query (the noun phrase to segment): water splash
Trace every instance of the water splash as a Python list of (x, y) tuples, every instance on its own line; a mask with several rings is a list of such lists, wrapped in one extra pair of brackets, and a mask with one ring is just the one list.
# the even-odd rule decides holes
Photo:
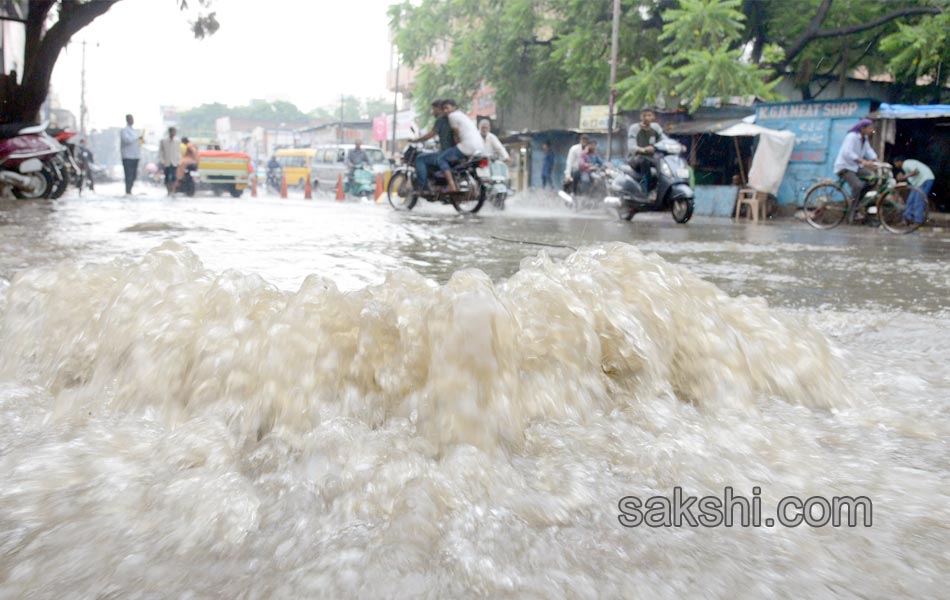
[(408, 419), (418, 434), (440, 448), (464, 442), (485, 449), (522, 446), (526, 427), (539, 420), (585, 421), (593, 415), (630, 407), (666, 394), (700, 406), (734, 406), (749, 410), (768, 395), (811, 407), (836, 407), (852, 402), (841, 376), (842, 356), (818, 330), (770, 312), (762, 300), (731, 297), (685, 270), (623, 244), (583, 249), (556, 263), (543, 254), (524, 261), (516, 275), (497, 285), (478, 270), (459, 271), (443, 287), (408, 270), (394, 271), (383, 284), (344, 294), (325, 278), (310, 276), (297, 292), (282, 292), (258, 277), (237, 272), (212, 273), (189, 251), (171, 241), (148, 253), (141, 261), (79, 266), (69, 263), (19, 274), (11, 285), (0, 334), (0, 357), (9, 375), (17, 369), (34, 371), (55, 397), (58, 416), (79, 419), (91, 413), (157, 411), (172, 425), (206, 414), (224, 420), (244, 443), (254, 443), (276, 427), (304, 434), (321, 422), (344, 416), (377, 428), (394, 419)]

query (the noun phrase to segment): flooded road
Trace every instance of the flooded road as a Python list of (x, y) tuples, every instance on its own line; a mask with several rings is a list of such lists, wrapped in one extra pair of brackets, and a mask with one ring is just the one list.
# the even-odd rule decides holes
[[(50, 203), (0, 203), (0, 591), (0, 598), (247, 597), (533, 597), (941, 597), (948, 569), (950, 389), (950, 236), (928, 233), (900, 237), (861, 227), (820, 232), (798, 223), (747, 226), (702, 217), (680, 227), (666, 214), (638, 215), (631, 225), (600, 215), (571, 215), (553, 200), (512, 201), (510, 210), (463, 218), (444, 206), (397, 214), (386, 206), (316, 200), (115, 198), (105, 194)], [(675, 486), (695, 496), (760, 493), (766, 514), (786, 496), (866, 496), (874, 503), (871, 527), (623, 527), (617, 518), (622, 497), (671, 496)]]

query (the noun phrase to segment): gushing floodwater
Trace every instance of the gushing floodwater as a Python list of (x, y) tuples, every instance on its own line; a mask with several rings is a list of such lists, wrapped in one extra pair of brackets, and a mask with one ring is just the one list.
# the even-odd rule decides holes
[[(500, 277), (465, 268), (465, 235), (414, 250), (420, 273), (389, 262), (340, 286), (332, 260), (291, 286), (298, 273), (274, 264), (280, 286), (230, 260), (218, 220), (179, 209), (158, 219), (141, 213), (97, 240), (78, 234), (54, 244), (34, 239), (32, 265), (5, 272), (0, 292), (0, 598), (195, 597), (709, 597), (942, 596), (948, 569), (947, 500), (950, 313), (863, 305), (856, 296), (812, 310), (769, 307), (762, 299), (729, 295), (693, 273), (768, 290), (802, 287), (802, 271), (760, 263), (737, 278), (727, 260), (708, 260), (703, 252), (806, 256), (819, 251), (831, 263), (849, 260), (840, 247), (738, 245), (733, 242), (637, 242), (642, 249), (615, 243), (539, 253), (519, 248), (523, 260)], [(757, 485), (768, 511), (784, 496), (869, 496), (875, 505), (870, 528), (622, 528), (617, 503), (624, 496), (670, 495), (676, 485), (693, 495), (721, 495), (725, 485), (748, 497)], [(371, 231), (351, 244), (382, 259), (381, 240), (416, 234), (426, 221), (382, 225), (367, 218)], [(140, 254), (127, 236), (170, 236)], [(939, 290), (945, 282), (925, 267), (913, 272)], [(126, 258), (107, 260), (101, 244), (125, 248)], [(77, 213), (88, 218), (111, 208), (104, 202)], [(203, 249), (220, 268), (209, 268), (191, 248)], [(678, 266), (651, 252), (677, 252)], [(199, 227), (205, 242), (181, 239)]]

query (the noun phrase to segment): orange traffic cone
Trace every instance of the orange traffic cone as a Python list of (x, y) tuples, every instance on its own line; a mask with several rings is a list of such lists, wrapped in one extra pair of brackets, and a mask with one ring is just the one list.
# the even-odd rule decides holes
[(304, 199), (312, 199), (312, 185), (308, 176), (305, 183), (304, 194)]
[(383, 176), (382, 173), (377, 173), (376, 185), (374, 198), (377, 203), (379, 202), (384, 192)]
[(256, 199), (257, 195), (257, 178), (256, 176), (252, 179), (251, 186), (251, 197)]
[(280, 197), (280, 198), (285, 199), (287, 199), (288, 195), (287, 194), (287, 183), (286, 176), (285, 174), (282, 178)]
[(344, 190), (342, 174), (340, 174), (338, 178), (338, 183), (336, 189), (336, 201), (345, 201), (345, 194)]

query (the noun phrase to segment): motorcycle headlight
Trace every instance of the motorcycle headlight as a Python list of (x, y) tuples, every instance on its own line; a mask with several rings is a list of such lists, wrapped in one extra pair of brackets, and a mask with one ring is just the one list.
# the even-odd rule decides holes
[(668, 177), (672, 177), (672, 171), (669, 165), (665, 161), (661, 161), (659, 167), (662, 174)]

